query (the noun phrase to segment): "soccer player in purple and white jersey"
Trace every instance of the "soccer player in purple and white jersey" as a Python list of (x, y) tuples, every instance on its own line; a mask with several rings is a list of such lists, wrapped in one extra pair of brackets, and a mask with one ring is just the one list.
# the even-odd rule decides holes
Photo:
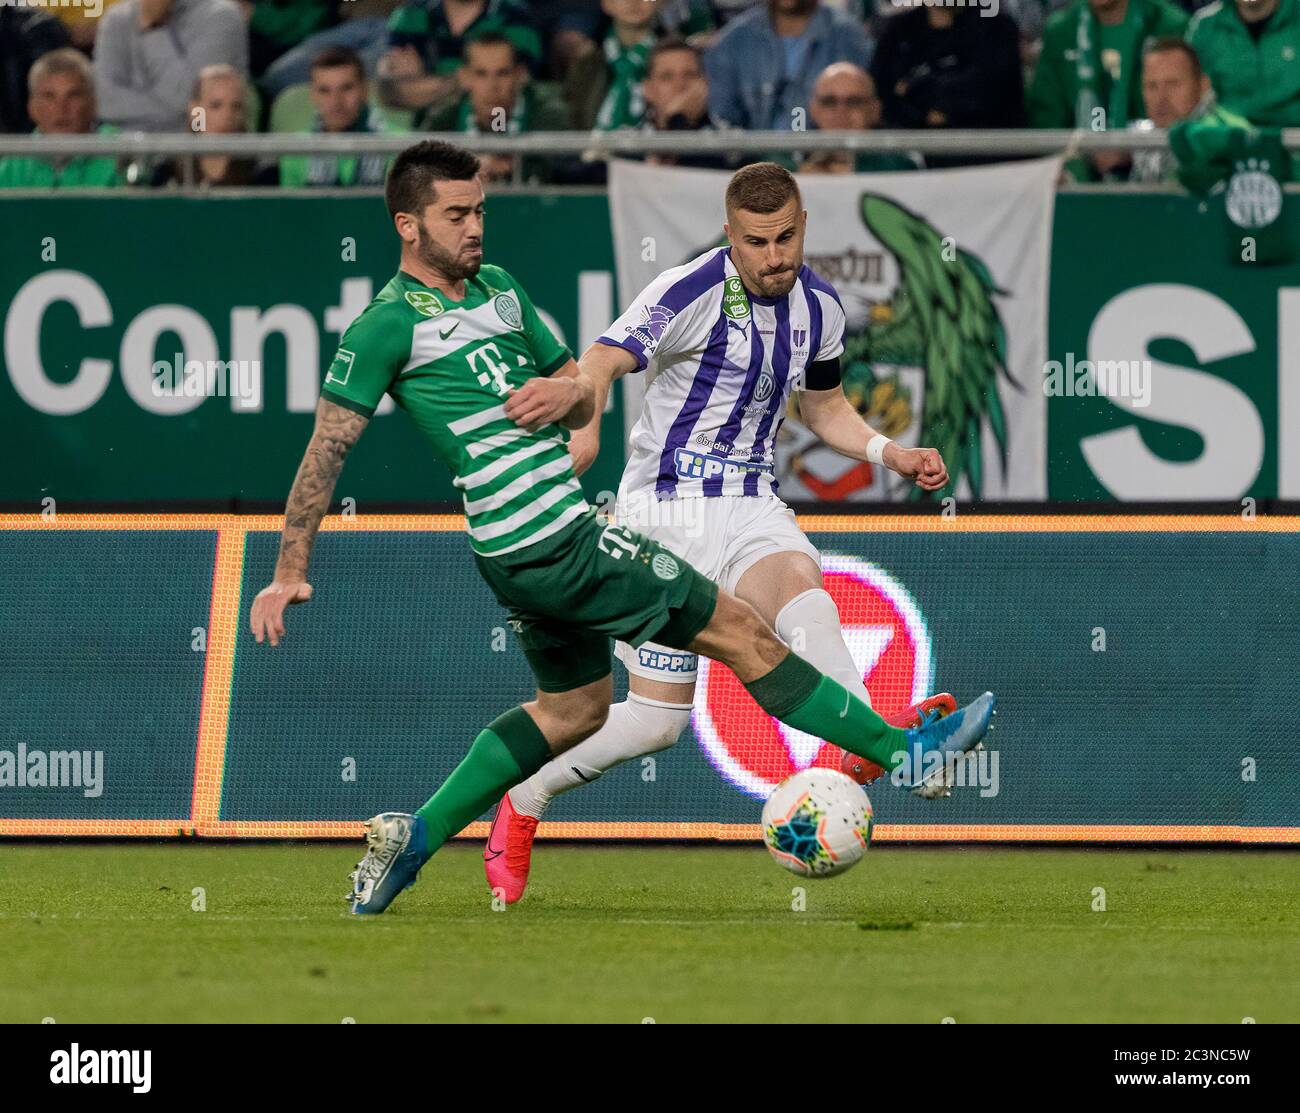
[[(904, 448), (871, 428), (847, 400), (839, 382), (845, 315), (835, 290), (802, 262), (807, 217), (794, 176), (771, 162), (738, 170), (725, 191), (728, 247), (716, 248), (656, 278), (581, 358), (580, 367), (597, 384), (597, 418), (574, 435), (570, 448), (579, 473), (595, 459), (600, 417), (611, 381), (631, 372), (652, 374), (615, 505), (616, 520), (656, 539), (725, 589), (750, 603), (801, 656), (869, 704), (863, 677), (842, 636), (837, 606), (823, 586), (820, 556), (776, 491), (773, 448), (791, 392), (799, 389), (802, 419), (826, 444), (851, 458), (884, 465), (930, 492), (945, 487), (949, 473), (935, 448)], [(636, 648), (619, 643), (617, 652), (630, 674), (628, 699), (612, 707), (604, 727), (512, 789), (500, 802), (484, 856), (489, 883), (508, 903), (520, 898), (526, 885), (536, 824), (555, 795), (592, 781), (619, 763), (672, 746), (689, 722), (697, 671), (696, 655), (648, 643)], [(916, 719), (956, 708), (951, 696), (940, 694), (910, 709)], [(862, 782), (884, 771), (847, 754), (844, 768)], [(947, 794), (946, 782), (918, 789), (925, 796)]]

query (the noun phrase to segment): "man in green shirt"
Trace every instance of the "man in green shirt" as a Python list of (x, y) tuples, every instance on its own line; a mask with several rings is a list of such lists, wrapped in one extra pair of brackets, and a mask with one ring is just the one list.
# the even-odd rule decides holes
[[(421, 126), (427, 131), (511, 135), (567, 129), (568, 111), (562, 101), (542, 91), (545, 87), (532, 82), (514, 44), (501, 32), (485, 32), (465, 42), (464, 63), (456, 75), (463, 95), (428, 113)], [(487, 182), (513, 179), (519, 156), (492, 154), (480, 157), (480, 179)], [(523, 159), (519, 177), (524, 181), (546, 181), (549, 172), (545, 159)]]
[[(369, 89), (363, 65), (358, 55), (348, 47), (332, 46), (322, 51), (312, 62), (310, 94), (316, 112), (311, 131), (318, 133), (379, 133), (389, 130), (381, 113), (369, 104)], [(387, 159), (382, 155), (346, 156), (285, 156), (280, 159), (280, 185), (287, 188), (351, 186), (355, 185), (378, 186), (384, 181)]]
[(1200, 10), (1192, 19), (1187, 35), (1210, 79), (1219, 103), (1257, 126), (1300, 127), (1300, 0), (1220, 0)]
[(416, 110), (436, 105), (455, 94), (454, 74), (462, 62), (464, 42), (488, 31), (503, 33), (513, 44), (532, 73), (540, 70), (544, 51), (530, 5), (523, 0), (407, 0), (394, 11), (389, 21), (388, 50), (380, 62), (381, 94), (387, 104)]
[[(82, 53), (72, 48), (63, 48), (45, 54), (34, 63), (28, 73), (28, 113), (35, 124), (36, 135), (75, 135), (96, 132), (110, 134), (114, 129), (95, 126), (96, 104), (90, 64)], [(13, 156), (0, 159), (0, 188), (36, 189), (43, 188), (109, 187), (121, 184), (116, 161), (108, 156), (82, 156), (57, 160)]]
[(573, 63), (565, 77), (565, 97), (572, 108), (572, 126), (579, 130), (593, 129), (607, 131), (639, 126), (646, 110), (641, 88), (650, 54), (655, 45), (660, 0), (601, 0), (601, 7), (609, 21), (608, 29), (598, 46)]
[(941, 772), (948, 755), (970, 751), (986, 733), (993, 710), (992, 694), (925, 726), (905, 730), (890, 726), (864, 703), (788, 649), (751, 606), (730, 595), (655, 541), (598, 518), (583, 496), (567, 451), (568, 430), (586, 426), (607, 386), (582, 369), (542, 323), (528, 296), (505, 271), (482, 264), (483, 194), (475, 156), (448, 144), (425, 140), (398, 155), (386, 181), (385, 200), (402, 244), (401, 269), (346, 331), (324, 382), (313, 434), (290, 492), (274, 581), (255, 598), (250, 618), (255, 640), (280, 643), (286, 606), (312, 598), (306, 576), (311, 548), (349, 450), (386, 392), (409, 414), (462, 491), (471, 548), (479, 571), (504, 607), (537, 679), (536, 698), (499, 716), (477, 736), (464, 759), (418, 812), (381, 814), (368, 821), (368, 850), (351, 879), (354, 914), (382, 913), (441, 845), (544, 763), (600, 729), (612, 699), (610, 638), (638, 646), (648, 641), (703, 654), (727, 664), (765, 712), (896, 771), (916, 787)]
[[(1150, 39), (1184, 34), (1188, 16), (1164, 0), (1076, 0), (1048, 18), (1044, 28), (1042, 50), (1026, 99), (1031, 126), (1042, 128), (1078, 128), (1090, 131), (1123, 130), (1133, 120), (1146, 116), (1142, 99), (1142, 49)], [(1124, 151), (1097, 152), (1088, 162), (1077, 160), (1070, 170), (1077, 177), (1105, 177), (1125, 166), (1129, 159)]]

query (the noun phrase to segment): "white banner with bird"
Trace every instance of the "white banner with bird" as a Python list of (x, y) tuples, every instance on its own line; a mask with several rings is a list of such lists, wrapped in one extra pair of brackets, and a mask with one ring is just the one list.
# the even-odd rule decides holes
[[(1051, 158), (964, 169), (841, 175), (801, 175), (798, 179), (808, 217), (804, 261), (837, 290), (846, 314), (845, 352), (841, 359), (844, 390), (872, 426), (903, 444), (937, 447), (945, 457), (953, 485), (932, 497), (1029, 500), (1046, 498), (1046, 398), (1043, 387), (1053, 206), (1061, 160)], [(729, 173), (613, 161), (609, 189), (620, 304), (628, 301), (658, 274), (726, 241), (723, 197)], [(797, 392), (778, 444), (777, 473), (783, 498), (804, 501), (900, 501), (921, 495), (912, 485), (882, 468), (848, 459), (825, 447), (799, 422)], [(624, 378), (626, 428), (639, 414), (643, 376)]]

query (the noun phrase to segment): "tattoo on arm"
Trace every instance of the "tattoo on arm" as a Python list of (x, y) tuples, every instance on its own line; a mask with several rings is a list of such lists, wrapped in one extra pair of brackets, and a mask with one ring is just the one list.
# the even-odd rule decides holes
[(322, 398), (317, 409), (315, 428), (299, 468), (286, 504), (284, 528), (275, 579), (305, 579), (311, 551), (321, 520), (328, 511), (333, 491), (348, 452), (358, 439), (368, 423), (368, 418)]

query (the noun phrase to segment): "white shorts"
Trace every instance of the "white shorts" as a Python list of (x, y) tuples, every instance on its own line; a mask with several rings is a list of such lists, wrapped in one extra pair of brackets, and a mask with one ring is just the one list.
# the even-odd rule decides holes
[[(725, 495), (659, 501), (649, 496), (620, 500), (614, 511), (615, 520), (658, 541), (727, 591), (733, 593), (744, 574), (759, 560), (774, 553), (790, 551), (806, 554), (821, 567), (821, 555), (801, 530), (793, 512), (776, 496)], [(635, 649), (620, 641), (614, 650), (630, 674), (671, 683), (693, 683), (697, 677), (697, 655), (647, 642)]]

